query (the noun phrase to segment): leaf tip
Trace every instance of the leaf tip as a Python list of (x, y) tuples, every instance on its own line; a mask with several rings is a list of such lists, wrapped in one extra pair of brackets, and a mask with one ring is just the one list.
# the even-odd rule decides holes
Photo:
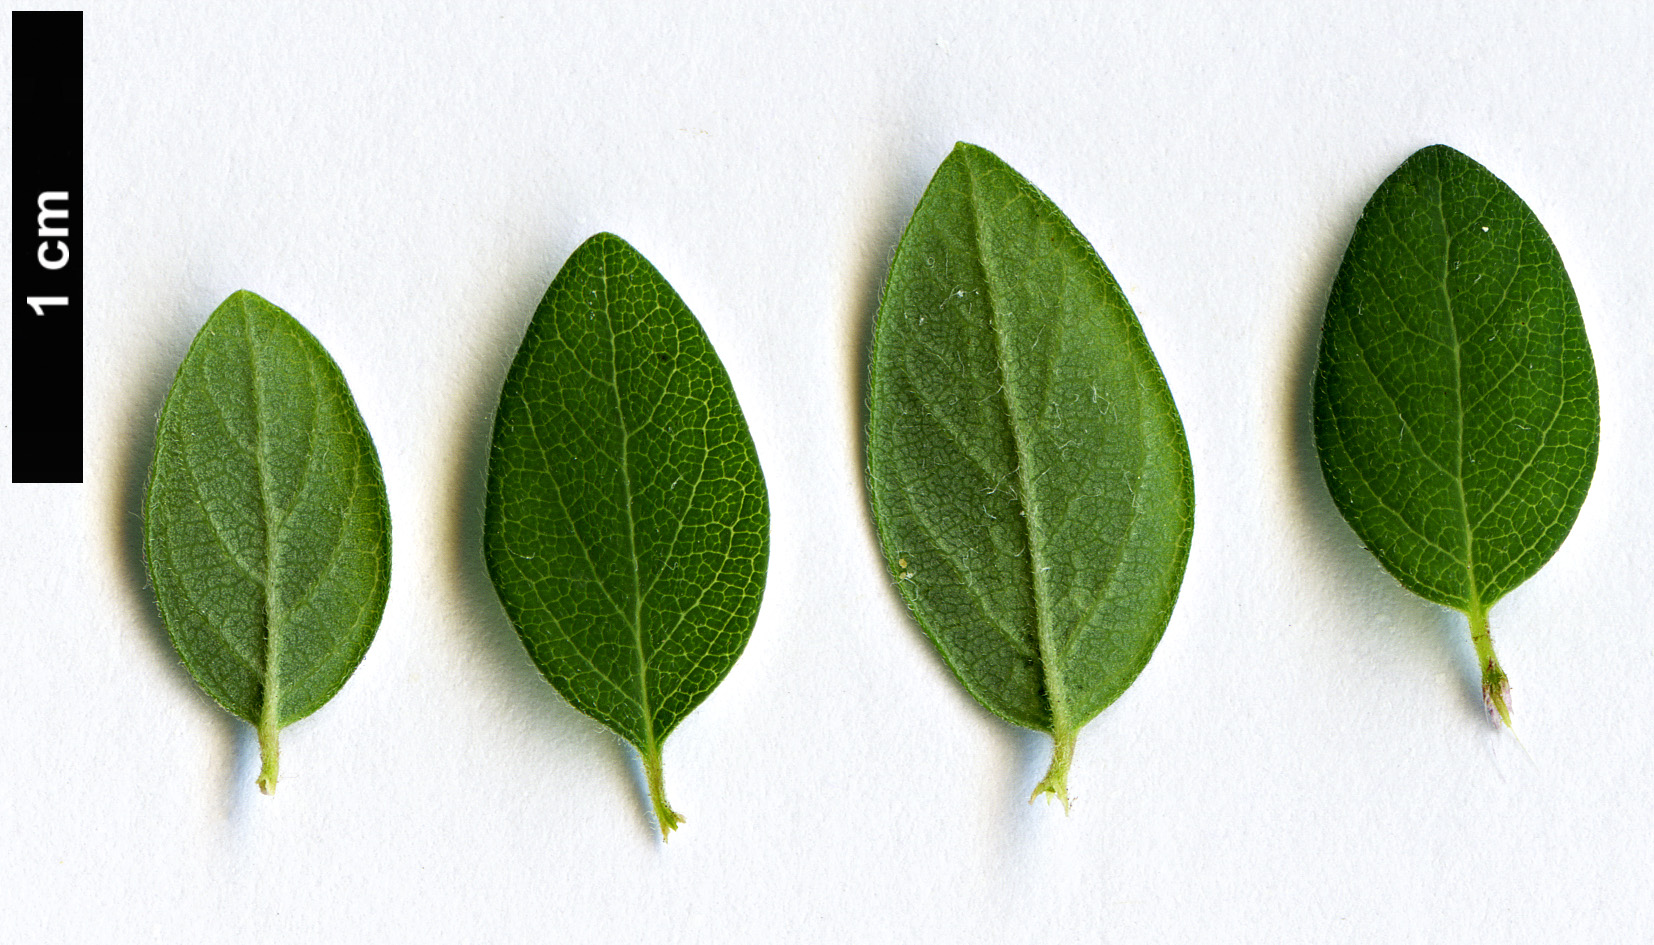
[(240, 313), (244, 316), (251, 309), (274, 309), (281, 311), (278, 307), (253, 291), (245, 289), (238, 289), (228, 296), (220, 305), (217, 311), (231, 311)]
[(1432, 155), (1456, 158), (1463, 158), (1468, 157), (1462, 152), (1444, 143), (1436, 143), (1420, 149), (1414, 154), (1419, 155)]
[(576, 250), (570, 258), (587, 253), (596, 253), (602, 255), (616, 254), (641, 257), (640, 253), (625, 239), (610, 231), (600, 231), (587, 238)]
[(957, 141), (952, 151), (944, 162), (953, 161), (960, 161), (967, 162), (976, 167), (981, 167), (985, 161), (989, 166), (998, 166), (1004, 163), (1000, 158), (987, 148), (966, 141)]

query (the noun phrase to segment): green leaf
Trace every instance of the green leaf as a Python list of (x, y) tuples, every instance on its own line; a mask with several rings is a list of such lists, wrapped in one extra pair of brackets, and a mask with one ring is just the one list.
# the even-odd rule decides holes
[(759, 609), (768, 553), (767, 493), (754, 446), (729, 378), (699, 323), (665, 279), (635, 249), (613, 234), (594, 235), (571, 255), (538, 306), (504, 385), (495, 422), (488, 476), (483, 546), (490, 574), (508, 615), (542, 674), (576, 708), (611, 728), (640, 751), (663, 839), (682, 819), (666, 804), (660, 771), (663, 739), (726, 677), (750, 636)]
[(940, 166), (901, 239), (879, 309), (872, 355), (869, 454), (873, 513), (889, 569), (918, 622), (963, 684), (985, 707), (1012, 723), (1053, 734), (1055, 749), (1050, 772), (1034, 792), (1055, 794), (1067, 807), (1066, 776), (1078, 730), (1125, 691), (1147, 662), (1167, 625), (1183, 575), (1192, 530), (1193, 487), (1186, 441), (1170, 392), (1126, 298), (1093, 248), (1048, 198), (993, 154), (962, 142)]
[(386, 494), (377, 454), (340, 371), (316, 339), (287, 313), (251, 292), (239, 291), (227, 299), (201, 329), (182, 364), (162, 410), (144, 506), (146, 564), (167, 630), (184, 663), (203, 689), (230, 712), (257, 726), (263, 762), (258, 784), (268, 794), (277, 782), (279, 729), (316, 711), (336, 693), (355, 669), (372, 641), (385, 605), (390, 571), (390, 528)]
[(1325, 480), (1338, 507), (1360, 539), (1398, 581), (1426, 599), (1466, 612), (1482, 671), (1484, 699), (1490, 714), (1510, 725), (1508, 681), (1493, 652), (1486, 611), (1500, 598), (1538, 571), (1564, 540), (1585, 498), (1596, 461), (1599, 423), (1596, 375), (1578, 303), (1559, 255), (1537, 217), (1509, 187), (1467, 156), (1440, 144), (1415, 153), (1379, 187), (1362, 214), (1331, 291), (1313, 394), (1315, 439)]

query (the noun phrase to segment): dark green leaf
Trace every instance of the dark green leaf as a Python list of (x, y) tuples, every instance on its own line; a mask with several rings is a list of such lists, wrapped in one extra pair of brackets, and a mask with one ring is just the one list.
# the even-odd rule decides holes
[(664, 278), (631, 245), (607, 233), (592, 237), (569, 258), (540, 303), (504, 385), (494, 430), (488, 477), (484, 548), (489, 571), (507, 613), (540, 671), (572, 705), (611, 728), (636, 747), (643, 760), (663, 837), (681, 820), (666, 804), (661, 779), (661, 742), (728, 674), (750, 636), (759, 608), (768, 553), (767, 493), (755, 449), (727, 374), (699, 323)]
[(986, 707), (1012, 723), (1052, 733), (1056, 749), (1050, 772), (1034, 793), (1053, 793), (1067, 805), (1066, 776), (1077, 730), (1124, 692), (1148, 661), (1169, 620), (1187, 559), (1193, 516), (1192, 474), (1183, 429), (1169, 390), (1128, 302), (1096, 252), (1050, 200), (997, 157), (982, 149), (961, 143), (939, 168), (900, 242), (879, 310), (872, 360), (869, 455), (873, 512), (890, 571), (921, 626), (967, 689)]
[(277, 780), (277, 731), (323, 706), (349, 678), (370, 645), (385, 606), (390, 570), (389, 513), (377, 454), (339, 369), (319, 343), (291, 315), (244, 290), (225, 300), (198, 334), (179, 371), (163, 409), (146, 493), (144, 527), (147, 565), (165, 625), (186, 666), (206, 692), (231, 712), (257, 726), (264, 760), (259, 783), (268, 794)]
[(1437, 145), (1415, 153), (1379, 187), (1362, 214), (1331, 292), (1314, 389), (1314, 429), (1324, 477), (1344, 518), (1387, 570), (1414, 593), (1467, 614), (1483, 673), (1484, 697), (1490, 713), (1509, 724), (1508, 682), (1494, 655), (1487, 625), (1487, 608), (1539, 570), (1561, 544), (1581, 508), (1594, 469), (1598, 442), (1597, 381), (1579, 307), (1562, 261), (1539, 220), (1513, 191), (1480, 165), (1453, 149)]

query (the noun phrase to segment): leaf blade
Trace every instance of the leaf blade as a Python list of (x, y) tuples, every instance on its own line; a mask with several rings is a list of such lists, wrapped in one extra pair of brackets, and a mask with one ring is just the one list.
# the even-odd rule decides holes
[(898, 247), (875, 326), (869, 429), (869, 480), (874, 516), (889, 567), (908, 605), (953, 672), (980, 703), (1009, 722), (1052, 733), (1063, 772), (1075, 732), (1121, 694), (1142, 670), (1166, 626), (1187, 559), (1193, 511), (1192, 474), (1177, 409), (1129, 304), (1097, 254), (1050, 200), (990, 152), (961, 143), (937, 170)]
[(1324, 478), (1342, 515), (1387, 571), (1418, 595), (1469, 614), (1491, 712), (1508, 722), (1503, 680), (1486, 627), (1486, 609), (1539, 570), (1562, 543), (1578, 514), (1594, 471), (1599, 428), (1595, 372), (1582, 316), (1560, 255), (1536, 216), (1514, 191), (1474, 160), (1438, 144), (1413, 154), (1375, 192), (1356, 227), (1330, 295), (1313, 395), (1313, 425)]
[(267, 765), (260, 786), (273, 790), (277, 730), (318, 710), (341, 688), (365, 654), (382, 616), (389, 584), (389, 512), (377, 455), (340, 370), (315, 339), (286, 312), (244, 290), (227, 298), (202, 328), (181, 365), (162, 411), (144, 504), (145, 563), (172, 643), (197, 683), (225, 709), (259, 727)]
[(768, 561), (768, 503), (757, 454), (727, 374), (699, 323), (659, 272), (621, 238), (605, 233), (593, 237), (571, 254), (537, 309), (502, 390), (490, 457), (483, 551), (502, 604), (541, 673), (576, 708), (617, 732), (642, 754), (664, 834), (677, 819), (657, 790), (660, 744), (732, 669), (754, 626)]

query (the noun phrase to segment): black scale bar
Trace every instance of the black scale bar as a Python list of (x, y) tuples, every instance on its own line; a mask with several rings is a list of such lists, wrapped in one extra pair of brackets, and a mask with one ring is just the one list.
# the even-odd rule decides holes
[(13, 12), (12, 173), (13, 212), (12, 279), (12, 482), (83, 483), (83, 166), (82, 12)]

